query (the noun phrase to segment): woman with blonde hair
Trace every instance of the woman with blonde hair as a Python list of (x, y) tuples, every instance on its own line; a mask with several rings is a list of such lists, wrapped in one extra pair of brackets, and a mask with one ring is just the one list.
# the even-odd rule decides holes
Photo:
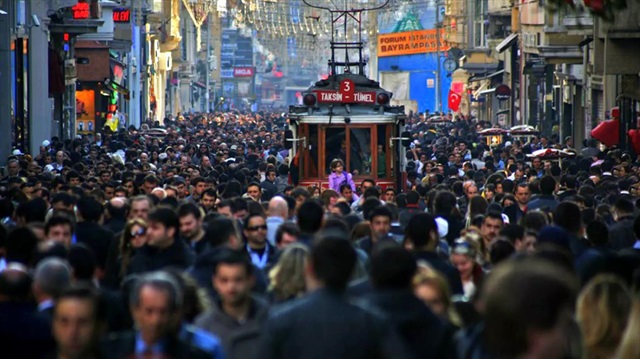
[(615, 358), (620, 359), (633, 359), (640, 358), (640, 340), (637, 339), (640, 338), (640, 316), (640, 299), (635, 299), (632, 308), (630, 318), (633, 318), (628, 324), (624, 332)]
[(484, 274), (479, 258), (479, 244), (469, 236), (465, 236), (456, 240), (451, 248), (450, 260), (452, 265), (457, 268), (460, 274), (460, 278), (463, 285), (464, 295), (468, 298), (472, 298), (480, 284)]
[[(584, 359), (605, 359), (613, 357), (623, 336), (631, 310), (632, 302), (632, 295), (626, 284), (616, 276), (610, 275), (598, 275), (591, 280), (580, 293), (577, 302), (576, 319), (581, 330), (586, 354)], [(637, 341), (637, 336), (632, 340)]]
[(277, 264), (273, 267), (269, 273), (270, 284), (269, 292), (272, 303), (280, 303), (295, 299), (303, 295), (306, 290), (306, 285), (304, 273), (306, 260), (308, 255), (308, 250), (306, 246), (294, 243), (288, 246), (283, 252), (278, 260)]
[(447, 279), (440, 273), (431, 267), (425, 262), (420, 261), (418, 264), (418, 269), (414, 277), (413, 284), (414, 295), (424, 302), (436, 315), (446, 319), (452, 324), (457, 327), (461, 326), (461, 320), (454, 308), (451, 301), (451, 293)]

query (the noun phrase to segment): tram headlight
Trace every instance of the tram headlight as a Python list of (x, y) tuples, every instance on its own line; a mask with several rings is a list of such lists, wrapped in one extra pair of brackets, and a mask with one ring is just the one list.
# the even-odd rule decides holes
[(316, 101), (316, 96), (312, 94), (306, 94), (303, 98), (303, 104), (308, 107), (311, 107), (315, 105), (317, 100)]
[(379, 93), (377, 96), (377, 103), (380, 105), (384, 105), (388, 103), (390, 99), (389, 95), (386, 93)]

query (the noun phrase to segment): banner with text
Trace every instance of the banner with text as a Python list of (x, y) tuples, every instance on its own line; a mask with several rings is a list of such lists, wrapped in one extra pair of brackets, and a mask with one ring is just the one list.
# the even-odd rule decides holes
[[(378, 36), (378, 45), (377, 49), (379, 57), (395, 56), (436, 52), (437, 48), (436, 29), (422, 30), (385, 34)], [(440, 29), (440, 51), (447, 51), (449, 46), (445, 46), (444, 35), (443, 29)]]

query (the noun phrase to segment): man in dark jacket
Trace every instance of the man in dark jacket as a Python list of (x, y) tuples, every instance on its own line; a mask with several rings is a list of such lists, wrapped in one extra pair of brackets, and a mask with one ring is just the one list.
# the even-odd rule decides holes
[(554, 224), (566, 231), (569, 235), (569, 249), (576, 259), (585, 251), (589, 248), (589, 243), (583, 236), (583, 226), (580, 209), (577, 204), (570, 202), (562, 202), (557, 207), (553, 214)]
[(272, 313), (263, 330), (259, 357), (265, 359), (288, 358), (325, 359), (403, 358), (410, 356), (394, 330), (380, 317), (367, 308), (350, 303), (344, 298), (344, 292), (357, 260), (356, 252), (348, 241), (346, 233), (339, 232), (324, 234), (311, 251), (308, 267), (306, 271), (308, 288), (312, 293), (303, 298), (280, 307)]
[(447, 278), (452, 294), (462, 294), (463, 292), (459, 271), (449, 263), (439, 257), (437, 251), (439, 240), (437, 225), (434, 219), (430, 214), (422, 213), (414, 216), (409, 222), (405, 232), (405, 245), (411, 248), (416, 259), (425, 261), (436, 270), (442, 274)]
[(262, 200), (267, 201), (277, 194), (278, 191), (276, 183), (276, 174), (275, 170), (271, 169), (267, 169), (265, 175), (265, 180), (260, 183), (260, 187), (262, 188)]
[(194, 203), (186, 202), (181, 205), (178, 209), (178, 215), (180, 226), (180, 233), (181, 237), (184, 241), (194, 252), (197, 255), (205, 251), (207, 247), (207, 242), (205, 238), (205, 231), (203, 225), (202, 213), (199, 207)]
[(615, 203), (613, 209), (613, 213), (616, 223), (609, 228), (609, 247), (614, 250), (620, 250), (626, 248), (631, 248), (634, 244), (636, 240), (633, 228), (634, 220), (634, 209), (635, 211), (634, 203), (629, 199), (625, 197), (620, 197)]
[(150, 357), (191, 358), (210, 358), (210, 355), (180, 339), (176, 326), (180, 321), (180, 312), (183, 301), (183, 295), (178, 284), (168, 273), (158, 272), (148, 273), (137, 279), (131, 292), (129, 303), (136, 326), (136, 332), (128, 332), (112, 335), (108, 338), (103, 347), (104, 358)]
[(226, 359), (258, 358), (257, 344), (260, 337), (260, 329), (267, 316), (268, 306), (266, 302), (251, 295), (251, 289), (255, 282), (253, 274), (254, 267), (242, 251), (226, 248), (218, 250), (213, 277), (213, 284), (219, 297), (210, 310), (198, 317), (195, 322), (196, 326), (208, 331), (221, 339), (225, 353)]
[(517, 186), (515, 191), (516, 203), (503, 209), (503, 213), (508, 216), (510, 224), (518, 224), (521, 218), (526, 214), (529, 201), (530, 197), (530, 191), (527, 183), (519, 183)]
[(86, 197), (79, 200), (76, 205), (78, 222), (75, 233), (77, 242), (85, 244), (94, 251), (99, 269), (104, 271), (111, 242), (114, 236), (113, 232), (106, 229), (98, 223), (103, 215), (104, 211), (103, 207), (98, 201), (91, 197)]
[(124, 228), (126, 224), (126, 219), (128, 208), (127, 209), (126, 199), (117, 197), (108, 201), (106, 205), (106, 214), (107, 216), (104, 227), (109, 230), (115, 234), (121, 232)]
[(407, 203), (406, 207), (400, 211), (399, 218), (400, 226), (404, 229), (407, 225), (409, 221), (415, 214), (424, 212), (425, 211), (419, 208), (420, 194), (416, 191), (409, 191), (406, 197)]
[(172, 208), (160, 207), (155, 209), (148, 215), (147, 244), (137, 250), (135, 255), (131, 261), (129, 272), (133, 274), (159, 270), (170, 266), (185, 269), (193, 263), (194, 255), (188, 246), (182, 241), (176, 238), (179, 231), (179, 221), (177, 215)]
[(536, 197), (528, 203), (527, 207), (527, 211), (537, 210), (541, 210), (547, 213), (552, 213), (555, 209), (559, 203), (555, 197), (554, 192), (556, 188), (556, 180), (551, 176), (547, 175), (540, 178), (540, 190), (541, 194)]
[(394, 241), (394, 240), (390, 233), (391, 229), (391, 224), (393, 220), (393, 215), (390, 209), (384, 205), (380, 205), (371, 210), (368, 219), (370, 223), (371, 231), (371, 236), (364, 237), (357, 242), (357, 247), (369, 255), (377, 244), (388, 241)]
[(52, 350), (55, 346), (51, 332), (51, 328), (47, 320), (37, 315), (35, 307), (30, 300), (32, 282), (26, 267), (13, 262), (5, 270), (0, 273), (0, 346), (2, 350), (1, 358), (39, 358), (46, 353)]
[(365, 300), (372, 305), (378, 308), (389, 317), (390, 321), (406, 344), (415, 358), (433, 357), (438, 358), (455, 358), (455, 350), (453, 344), (453, 331), (451, 326), (437, 316), (421, 301), (412, 293), (412, 281), (417, 268), (416, 262), (410, 253), (400, 246), (393, 244), (386, 244), (374, 251), (371, 260), (370, 275), (375, 291), (367, 296)]

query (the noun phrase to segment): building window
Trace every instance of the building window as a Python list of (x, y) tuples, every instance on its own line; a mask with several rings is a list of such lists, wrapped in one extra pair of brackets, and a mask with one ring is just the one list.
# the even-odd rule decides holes
[(182, 39), (184, 39), (180, 42), (181, 48), (181, 59), (184, 61), (188, 60), (187, 59), (187, 42), (188, 44), (187, 31), (186, 26), (183, 26), (182, 31)]
[(473, 37), (474, 41), (474, 47), (478, 47), (482, 48), (487, 47), (487, 37), (488, 33), (487, 22), (488, 24), (487, 18), (488, 0), (476, 0), (475, 6), (475, 10), (474, 31)]

